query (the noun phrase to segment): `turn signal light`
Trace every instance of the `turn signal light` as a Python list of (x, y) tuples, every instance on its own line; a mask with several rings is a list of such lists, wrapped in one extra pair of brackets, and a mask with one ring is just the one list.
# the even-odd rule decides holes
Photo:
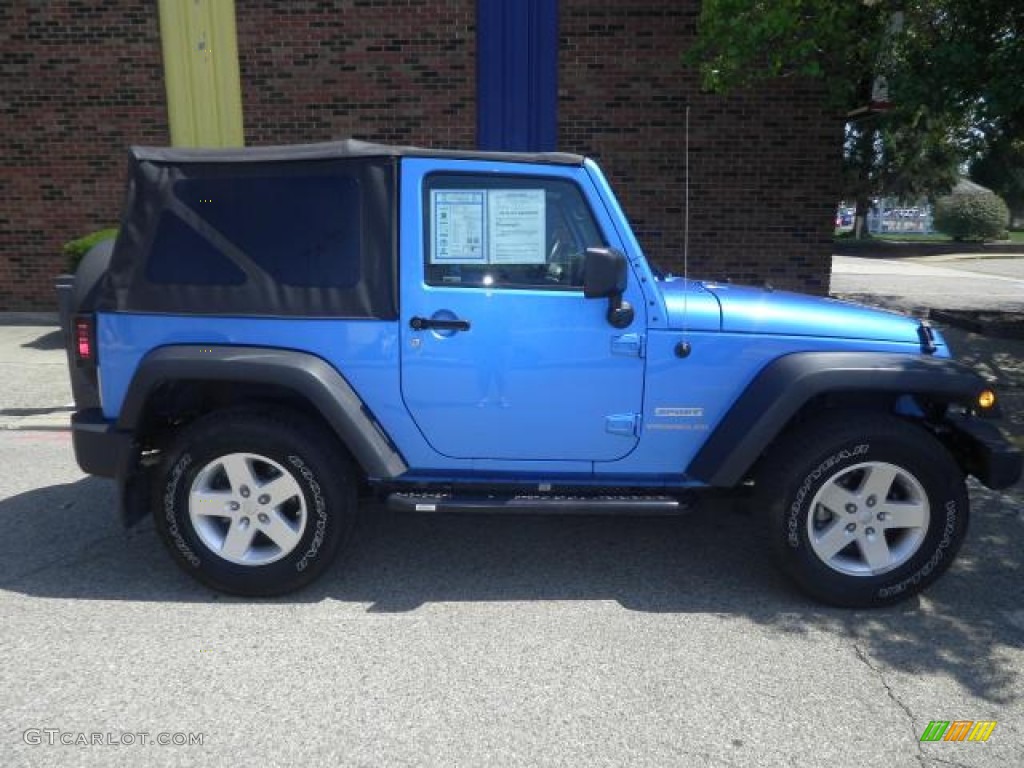
[(982, 409), (990, 409), (996, 404), (996, 394), (991, 390), (986, 389), (978, 394), (977, 401), (978, 406)]

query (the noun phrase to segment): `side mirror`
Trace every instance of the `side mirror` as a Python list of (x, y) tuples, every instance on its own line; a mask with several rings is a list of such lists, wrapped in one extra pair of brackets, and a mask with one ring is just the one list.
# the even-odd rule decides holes
[(627, 276), (627, 263), (624, 255), (615, 249), (593, 247), (586, 250), (584, 260), (584, 297), (589, 298), (609, 298), (616, 294), (621, 295), (625, 291)]
[(609, 323), (616, 328), (624, 328), (631, 324), (634, 318), (633, 308), (622, 299), (627, 283), (628, 268), (625, 255), (619, 251), (612, 248), (595, 247), (586, 249), (584, 260), (584, 298), (607, 298), (609, 302), (607, 317)]

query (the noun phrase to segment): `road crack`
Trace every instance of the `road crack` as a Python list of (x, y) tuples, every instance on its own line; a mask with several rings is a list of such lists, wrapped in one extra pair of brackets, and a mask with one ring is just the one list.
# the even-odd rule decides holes
[(952, 768), (972, 768), (969, 765), (962, 763), (940, 758), (931, 757), (929, 758), (931, 766), (937, 765), (948, 766), (952, 766)]
[(883, 671), (880, 667), (873, 664), (868, 655), (855, 640), (851, 645), (858, 659), (874, 674), (881, 683), (886, 691), (888, 697), (906, 716), (911, 734), (917, 749), (917, 759), (923, 768), (927, 768), (928, 762), (916, 729), (914, 716), (908, 705), (902, 701), (888, 681)]

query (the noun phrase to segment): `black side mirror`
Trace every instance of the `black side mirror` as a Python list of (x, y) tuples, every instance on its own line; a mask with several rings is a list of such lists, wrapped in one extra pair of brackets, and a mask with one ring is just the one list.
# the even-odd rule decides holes
[(589, 298), (609, 298), (616, 294), (621, 295), (626, 290), (627, 266), (625, 256), (615, 249), (593, 247), (586, 250), (584, 260), (584, 297)]
[(584, 260), (584, 298), (607, 298), (609, 302), (607, 317), (609, 323), (617, 328), (624, 328), (631, 324), (634, 318), (633, 308), (622, 299), (627, 283), (628, 268), (625, 255), (614, 248), (595, 247), (586, 249)]

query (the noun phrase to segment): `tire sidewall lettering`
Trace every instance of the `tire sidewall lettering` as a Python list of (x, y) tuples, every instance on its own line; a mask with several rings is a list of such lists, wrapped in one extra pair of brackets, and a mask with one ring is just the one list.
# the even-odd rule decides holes
[(956, 500), (951, 498), (944, 506), (945, 518), (942, 536), (930, 558), (913, 574), (890, 586), (884, 587), (878, 590), (877, 594), (880, 599), (885, 599), (897, 595), (918, 584), (930, 575), (946, 556), (954, 541), (954, 536), (960, 515)]
[(786, 543), (790, 548), (799, 549), (802, 545), (800, 533), (801, 521), (803, 517), (804, 502), (807, 496), (816, 486), (824, 474), (842, 462), (861, 457), (868, 453), (871, 447), (869, 442), (857, 445), (850, 449), (842, 449), (824, 459), (818, 466), (805, 476), (789, 508), (786, 519)]
[[(203, 562), (201, 557), (189, 543), (183, 526), (182, 517), (187, 516), (188, 500), (182, 496), (183, 479), (195, 463), (193, 455), (187, 451), (181, 455), (168, 474), (161, 502), (166, 534), (173, 546), (187, 563), (194, 568), (200, 568)], [(328, 532), (329, 518), (327, 505), (321, 486), (312, 470), (302, 457), (295, 454), (288, 454), (287, 461), (296, 476), (306, 488), (305, 495), (311, 498), (314, 519), (312, 523), (313, 534), (301, 557), (294, 562), (295, 571), (303, 572), (319, 557)]]
[[(816, 414), (780, 437), (759, 467), (754, 479), (759, 507), (764, 508), (771, 553), (783, 572), (806, 593), (827, 604), (848, 608), (875, 608), (905, 600), (927, 588), (951, 566), (966, 537), (970, 513), (970, 501), (962, 467), (930, 425), (892, 414), (852, 407)], [(816, 525), (814, 500), (834, 483), (850, 486), (841, 479), (855, 466), (887, 464), (912, 478), (927, 501), (927, 522), (913, 534), (913, 550), (901, 549), (897, 566), (877, 574), (864, 569), (837, 568), (815, 550)], [(885, 535), (892, 546), (911, 540)], [(886, 499), (895, 503), (904, 496), (897, 494)], [(837, 503), (850, 511), (841, 497)], [(858, 538), (859, 555), (865, 556)], [(862, 509), (857, 520), (866, 520)], [(829, 540), (839, 545), (843, 538)]]
[(201, 559), (189, 545), (185, 539), (178, 521), (176, 498), (177, 498), (182, 478), (193, 462), (192, 454), (185, 452), (179, 459), (172, 468), (167, 481), (162, 501), (167, 536), (172, 540), (174, 546), (186, 561), (195, 568), (199, 568), (202, 563)]
[[(321, 575), (348, 542), (358, 511), (358, 468), (336, 436), (308, 416), (285, 407), (251, 404), (208, 412), (182, 427), (163, 450), (151, 490), (153, 521), (157, 531), (175, 563), (203, 585), (225, 593), (251, 597), (276, 597), (306, 586)], [(251, 534), (264, 536), (255, 544), (261, 557), (229, 559), (220, 552), (233, 521), (256, 517), (263, 526), (269, 523), (258, 515), (270, 512), (260, 505), (269, 503), (256, 489), (286, 477), (278, 495), (288, 492), (288, 505), (274, 508), (287, 519), (296, 536), (284, 540), (286, 552), (274, 551), (275, 558), (265, 557), (267, 540), (278, 541), (260, 527)], [(217, 474), (211, 485), (225, 492), (224, 475), (215, 465), (240, 452), (274, 467), (273, 473), (251, 465), (248, 470), (251, 477), (226, 478), (233, 490), (223, 498), (231, 508), (219, 514), (216, 506), (193, 509), (193, 504), (205, 504), (209, 499), (193, 498), (194, 485), (207, 469)], [(215, 527), (225, 538), (209, 534), (206, 525)], [(235, 510), (244, 510), (240, 518), (232, 517)], [(233, 486), (244, 482), (250, 491)]]
[(300, 456), (292, 454), (288, 456), (288, 461), (302, 477), (305, 481), (312, 496), (314, 510), (316, 518), (314, 525), (314, 533), (306, 550), (301, 558), (295, 564), (295, 569), (300, 572), (305, 570), (318, 555), (326, 535), (328, 520), (327, 508), (320, 485), (312, 471)]

